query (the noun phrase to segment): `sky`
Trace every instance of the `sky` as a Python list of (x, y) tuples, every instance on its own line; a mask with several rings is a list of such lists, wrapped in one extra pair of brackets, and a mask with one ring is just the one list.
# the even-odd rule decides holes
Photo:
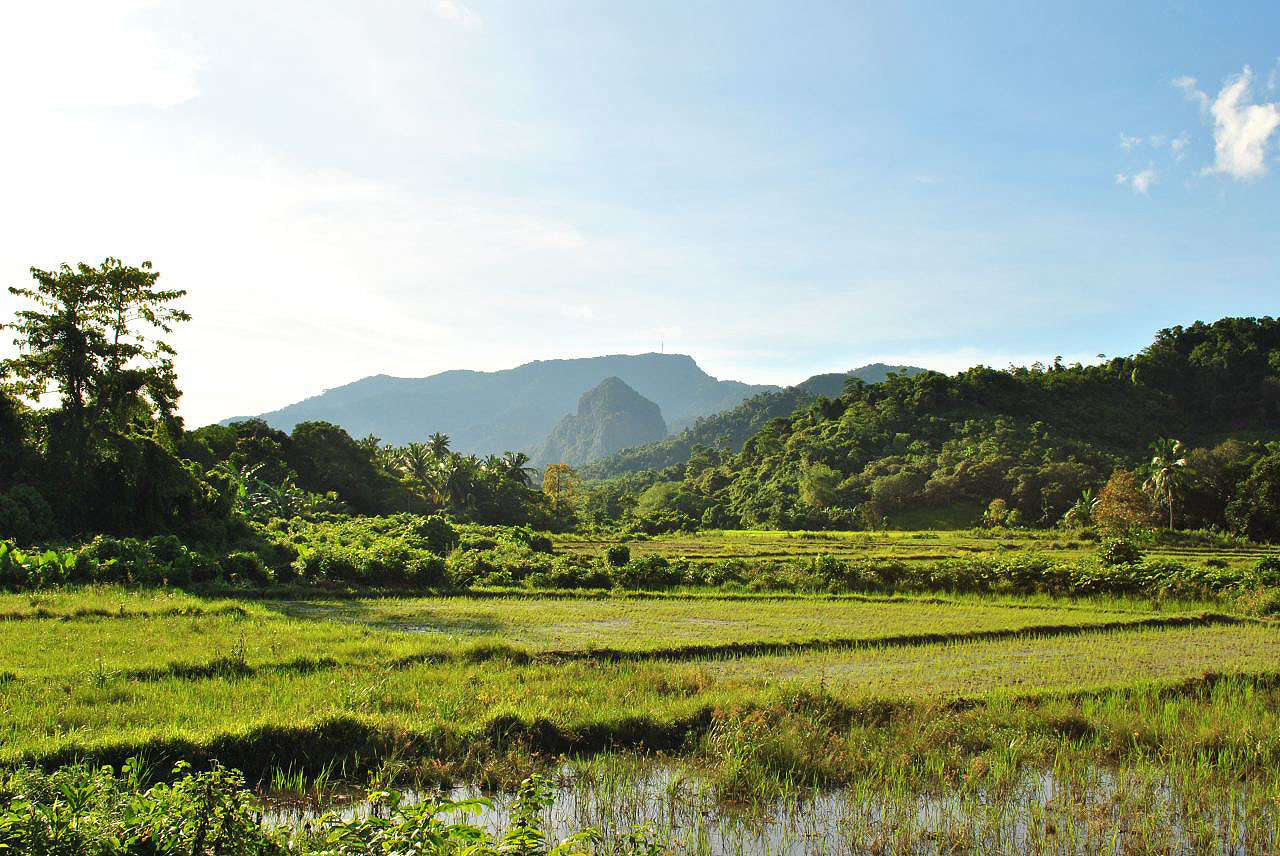
[[(173, 336), (188, 425), (265, 411), (373, 373), (415, 377), (455, 368), (495, 370), (538, 359), (656, 351), (687, 353), (717, 377), (780, 385), (881, 360), (947, 370), (1135, 353), (1161, 328), (1231, 315), (1276, 315), (1280, 302), (1280, 5), (1273, 2), (922, 3), (500, 0), (89, 0), (0, 3), (0, 286), (26, 286), (30, 270), (109, 257), (152, 262), (194, 317)], [(2, 292), (0, 318), (9, 319), (20, 302)]]

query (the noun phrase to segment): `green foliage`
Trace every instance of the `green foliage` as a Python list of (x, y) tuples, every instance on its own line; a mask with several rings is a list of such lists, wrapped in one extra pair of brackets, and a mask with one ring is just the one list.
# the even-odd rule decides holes
[[(667, 516), (677, 512), (699, 524), (706, 508), (721, 507), (728, 518), (750, 527), (791, 529), (879, 527), (926, 510), (987, 505), (1001, 499), (1010, 515), (998, 525), (1053, 526), (1071, 511), (1071, 523), (1097, 522), (1122, 528), (1150, 524), (1151, 501), (1134, 482), (1131, 492), (1099, 491), (1097, 504), (1081, 505), (1082, 494), (1099, 489), (1112, 472), (1150, 460), (1148, 485), (1166, 520), (1180, 509), (1197, 525), (1221, 524), (1242, 464), (1257, 452), (1220, 446), (1197, 451), (1168, 440), (1148, 454), (1147, 447), (1161, 435), (1220, 437), (1225, 433), (1271, 430), (1280, 411), (1276, 367), (1280, 365), (1280, 322), (1264, 319), (1232, 319), (1163, 331), (1144, 353), (1099, 365), (993, 369), (978, 367), (952, 377), (926, 372), (911, 376), (893, 375), (876, 385), (852, 384), (839, 399), (825, 399), (758, 425), (738, 455), (695, 467), (693, 448), (685, 471), (665, 470), (679, 478), (679, 485), (639, 495), (636, 529), (671, 532), (685, 521)], [(1243, 501), (1232, 519), (1236, 531), (1263, 531), (1265, 513), (1249, 514)], [(1206, 464), (1204, 477), (1192, 470), (1197, 461)], [(705, 479), (707, 470), (720, 470), (723, 478)]]
[(1104, 542), (1099, 553), (1099, 559), (1100, 563), (1107, 566), (1126, 565), (1131, 565), (1142, 560), (1142, 554), (1138, 547), (1130, 540), (1123, 538), (1117, 538)]
[[(369, 795), (374, 809), (366, 816), (346, 817), (332, 812), (292, 836), (263, 825), (261, 800), (247, 788), (243, 775), (214, 762), (208, 771), (196, 772), (184, 761), (174, 766), (170, 781), (149, 785), (139, 759), (128, 760), (117, 775), (110, 767), (67, 766), (48, 775), (26, 767), (0, 775), (0, 852), (49, 856), (117, 856), (217, 854), (221, 856), (398, 856), (410, 853), (439, 856), (570, 856), (595, 852), (603, 837), (591, 828), (557, 841), (542, 830), (541, 815), (553, 802), (553, 790), (546, 780), (534, 775), (519, 786), (506, 829), (492, 834), (458, 817), (477, 816), (493, 805), (487, 800), (428, 799), (416, 803), (397, 791), (377, 790)], [(655, 856), (665, 851), (665, 843), (642, 828), (621, 843), (620, 856)]]
[(1240, 485), (1236, 496), (1226, 508), (1226, 517), (1232, 528), (1255, 540), (1276, 543), (1280, 542), (1280, 453), (1273, 453), (1255, 462), (1246, 479)]
[(215, 762), (209, 771), (196, 773), (184, 761), (173, 768), (174, 782), (144, 786), (145, 773), (138, 759), (131, 759), (117, 776), (110, 767), (94, 769), (83, 766), (66, 767), (46, 776), (33, 770), (17, 770), (0, 779), (0, 815), (0, 852), (39, 854), (129, 854), (224, 854), (228, 856), (266, 856), (288, 853), (283, 843), (261, 825), (258, 799), (247, 789), (242, 775)]
[(630, 562), (631, 558), (631, 553), (629, 547), (625, 544), (613, 544), (608, 547), (605, 556), (607, 563), (615, 568), (624, 566)]
[(53, 511), (41, 493), (30, 485), (18, 484), (0, 493), (0, 538), (10, 538), (22, 544), (34, 544), (50, 536), (54, 528)]

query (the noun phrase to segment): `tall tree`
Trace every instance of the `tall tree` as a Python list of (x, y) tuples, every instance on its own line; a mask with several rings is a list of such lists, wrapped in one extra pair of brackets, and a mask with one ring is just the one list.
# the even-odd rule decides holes
[(1151, 446), (1152, 458), (1148, 466), (1148, 475), (1144, 486), (1150, 493), (1157, 504), (1167, 508), (1170, 529), (1174, 528), (1175, 503), (1181, 497), (1187, 482), (1188, 470), (1185, 449), (1181, 441), (1167, 438), (1158, 438)]
[(92, 424), (106, 421), (120, 428), (130, 415), (158, 414), (171, 420), (179, 394), (172, 359), (175, 351), (157, 335), (171, 333), (175, 323), (191, 319), (188, 313), (170, 305), (187, 293), (183, 290), (165, 290), (157, 287), (158, 274), (147, 261), (135, 268), (112, 257), (95, 267), (82, 263), (75, 268), (65, 264), (55, 271), (30, 269), (36, 285), (30, 288), (9, 287), (10, 293), (36, 305), (17, 312), (15, 321), (0, 327), (15, 332), (20, 355), (0, 363), (0, 373), (16, 378), (15, 389), (33, 400), (56, 391), (61, 397), (62, 410), (87, 439)]
[(448, 454), (450, 445), (450, 437), (440, 432), (433, 432), (428, 438), (427, 444), (432, 454), (438, 459), (442, 459)]
[(519, 484), (527, 486), (531, 484), (533, 476), (537, 471), (528, 465), (531, 458), (523, 452), (508, 451), (501, 458), (501, 470), (504, 476)]

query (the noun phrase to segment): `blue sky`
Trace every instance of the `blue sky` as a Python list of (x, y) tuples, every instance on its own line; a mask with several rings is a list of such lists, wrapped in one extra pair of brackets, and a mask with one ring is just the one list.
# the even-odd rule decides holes
[(1277, 314), (1280, 208), (1280, 7), (1273, 3), (994, 3), (508, 2), (433, 0), (383, 2), (63, 0), (0, 10), (0, 190), (0, 281), (22, 284), (26, 268), (112, 255), (154, 262), (168, 285), (188, 288), (194, 321), (177, 336), (184, 413), (193, 424), (274, 407), (370, 373), (420, 376), (449, 368), (499, 369), (532, 359), (657, 350), (687, 352), (717, 376), (780, 384), (881, 359), (944, 369), (1135, 352), (1161, 327), (1227, 315)]

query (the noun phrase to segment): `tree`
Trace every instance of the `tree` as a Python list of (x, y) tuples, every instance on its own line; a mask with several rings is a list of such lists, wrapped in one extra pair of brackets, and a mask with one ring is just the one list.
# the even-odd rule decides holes
[(1133, 471), (1117, 468), (1100, 491), (1093, 505), (1093, 519), (1099, 525), (1110, 529), (1123, 530), (1149, 523), (1153, 514), (1150, 501), (1140, 488), (1137, 477)]
[(160, 289), (150, 262), (134, 268), (110, 257), (100, 265), (63, 265), (54, 272), (31, 268), (35, 284), (28, 288), (10, 288), (10, 293), (28, 303), (2, 328), (13, 333), (18, 356), (0, 362), (0, 381), (19, 396), (36, 403), (46, 396), (58, 396), (58, 407), (33, 412), (30, 422), (39, 429), (39, 489), (55, 508), (64, 532), (85, 529), (120, 532), (164, 531), (194, 525), (200, 519), (224, 514), (217, 489), (205, 483), (171, 452), (182, 428), (175, 412), (179, 393), (173, 362), (174, 350), (159, 337), (190, 316), (173, 305), (186, 291)]
[(1174, 516), (1175, 502), (1181, 497), (1187, 482), (1188, 473), (1184, 447), (1181, 441), (1165, 438), (1159, 438), (1150, 446), (1153, 456), (1148, 466), (1148, 477), (1144, 485), (1156, 504), (1167, 507), (1169, 518), (1169, 529), (1174, 529)]
[(507, 451), (501, 458), (501, 470), (504, 476), (521, 485), (529, 486), (536, 471), (534, 468), (528, 466), (530, 459), (528, 455), (522, 452)]
[(562, 518), (571, 515), (580, 491), (581, 481), (575, 469), (568, 464), (551, 464), (545, 468), (543, 480), (543, 493), (547, 496), (554, 514)]
[(428, 436), (427, 444), (430, 450), (432, 455), (438, 459), (442, 459), (449, 453), (450, 439), (448, 435), (439, 432), (435, 432)]
[(840, 473), (830, 466), (820, 463), (813, 463), (805, 471), (800, 480), (799, 487), (801, 501), (814, 508), (826, 508), (835, 502), (841, 478)]
[(16, 389), (33, 400), (56, 391), (61, 395), (62, 410), (87, 437), (90, 428), (105, 420), (119, 428), (132, 415), (150, 416), (154, 412), (171, 421), (179, 394), (172, 360), (174, 350), (155, 335), (172, 332), (175, 323), (190, 320), (189, 314), (170, 305), (187, 293), (183, 290), (164, 290), (156, 286), (159, 275), (147, 261), (139, 267), (126, 266), (118, 259), (108, 258), (96, 268), (81, 262), (75, 269), (65, 263), (56, 272), (31, 268), (35, 288), (9, 288), (10, 294), (33, 302), (36, 307), (18, 311), (14, 322), (0, 326), (15, 332), (20, 355), (0, 363), (0, 373), (17, 378)]
[(1232, 529), (1258, 541), (1280, 542), (1280, 453), (1273, 453), (1257, 461), (1253, 466), (1248, 477), (1239, 485), (1236, 496), (1226, 508), (1226, 518)]
[(435, 457), (425, 443), (411, 443), (398, 450), (396, 457), (397, 468), (402, 475), (410, 481), (420, 485), (426, 485), (431, 482), (434, 470)]

